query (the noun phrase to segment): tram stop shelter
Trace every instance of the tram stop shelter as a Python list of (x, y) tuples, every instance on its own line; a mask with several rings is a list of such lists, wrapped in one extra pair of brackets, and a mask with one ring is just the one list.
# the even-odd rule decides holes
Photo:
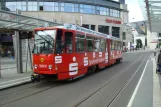
[[(15, 54), (16, 60), (17, 72), (19, 73), (23, 73), (23, 62), (26, 58), (27, 56), (30, 60), (31, 64), (31, 70), (32, 68), (31, 51), (31, 44), (33, 43), (31, 39), (32, 32), (34, 28), (39, 27), (46, 27), (59, 26), (64, 24), (61, 24), (50, 21), (44, 20), (39, 18), (33, 17), (22, 15), (20, 10), (18, 10), (14, 13), (12, 12), (4, 11), (0, 10), (0, 32), (4, 32), (8, 33), (9, 32), (13, 32), (13, 41)], [(30, 55), (26, 55), (26, 53), (28, 54), (28, 52), (26, 50), (27, 48), (29, 52), (29, 54)], [(0, 75), (1, 73), (1, 67), (0, 69)], [(28, 47), (24, 49), (24, 47)], [(25, 41), (25, 45), (24, 43)]]
[(161, 21), (161, 0), (145, 0), (147, 13), (149, 24), (150, 31), (153, 32), (161, 33), (161, 23), (160, 25)]

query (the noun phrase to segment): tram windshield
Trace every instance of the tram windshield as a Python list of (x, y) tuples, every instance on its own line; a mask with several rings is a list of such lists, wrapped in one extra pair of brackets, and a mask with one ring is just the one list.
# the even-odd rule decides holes
[(34, 54), (48, 54), (53, 53), (54, 49), (54, 43), (56, 35), (56, 30), (44, 30), (42, 31), (37, 31), (36, 30), (35, 35), (34, 50), (33, 51)]

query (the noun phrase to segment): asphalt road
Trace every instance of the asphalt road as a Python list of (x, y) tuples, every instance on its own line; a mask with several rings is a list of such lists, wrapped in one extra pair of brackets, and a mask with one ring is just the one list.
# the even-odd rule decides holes
[[(46, 83), (48, 82), (36, 83), (28, 84), (8, 89), (0, 91), (0, 107), (55, 107), (108, 107), (106, 106), (113, 107), (126, 107), (136, 86), (145, 66), (147, 60), (149, 59), (152, 52), (142, 52), (140, 53), (127, 53), (123, 55), (123, 62), (107, 68), (82, 78), (72, 82), (58, 82)], [(137, 73), (134, 75), (135, 71)], [(131, 77), (134, 76), (133, 78)]]

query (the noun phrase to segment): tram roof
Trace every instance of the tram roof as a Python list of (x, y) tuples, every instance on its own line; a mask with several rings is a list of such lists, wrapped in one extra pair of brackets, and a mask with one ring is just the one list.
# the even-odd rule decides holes
[[(121, 39), (113, 36), (102, 33), (91, 30), (86, 28), (75, 25), (71, 24), (64, 24), (63, 28), (64, 27), (66, 29), (74, 30), (83, 32), (87, 33), (98, 36), (104, 36), (105, 38), (109, 38), (109, 39), (121, 41)], [(60, 26), (60, 28), (61, 28), (61, 27)]]
[[(53, 29), (57, 28), (66, 29), (78, 31), (90, 34), (97, 36), (101, 36), (107, 38), (118, 41), (121, 41), (121, 39), (113, 36), (98, 32), (97, 32), (93, 30), (88, 29), (86, 28), (71, 24), (63, 24), (65, 25), (61, 26), (47, 27), (48, 30), (49, 29)], [(34, 30), (39, 30), (46, 29), (46, 28), (37, 28)]]

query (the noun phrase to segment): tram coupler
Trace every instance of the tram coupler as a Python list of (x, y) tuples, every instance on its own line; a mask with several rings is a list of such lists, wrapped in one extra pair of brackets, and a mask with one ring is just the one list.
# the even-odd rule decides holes
[(35, 73), (31, 75), (31, 81), (34, 82), (40, 82), (41, 80), (41, 76), (38, 74)]

